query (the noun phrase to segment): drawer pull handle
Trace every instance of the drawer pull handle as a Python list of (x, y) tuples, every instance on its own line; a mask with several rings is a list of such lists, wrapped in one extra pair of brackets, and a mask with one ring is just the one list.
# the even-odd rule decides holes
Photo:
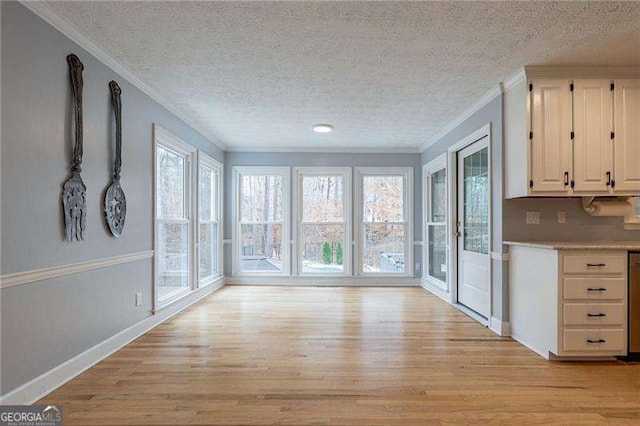
[(606, 340), (602, 339), (595, 340), (591, 339), (587, 339), (586, 342), (589, 343), (606, 343)]
[(588, 291), (594, 292), (598, 291), (596, 292), (602, 292), (608, 290), (605, 288), (599, 287), (601, 288), (587, 288)]
[(590, 317), (606, 317), (606, 314), (604, 313), (596, 313), (598, 314), (587, 313), (587, 316)]
[(587, 267), (606, 267), (606, 264), (602, 263), (592, 264), (594, 263), (587, 263)]

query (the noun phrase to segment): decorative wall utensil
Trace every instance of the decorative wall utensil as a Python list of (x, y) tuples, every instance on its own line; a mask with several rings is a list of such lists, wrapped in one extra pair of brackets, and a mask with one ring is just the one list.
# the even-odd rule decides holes
[(111, 184), (106, 192), (104, 210), (105, 208), (106, 219), (113, 236), (119, 237), (122, 233), (125, 222), (126, 210), (126, 200), (124, 192), (120, 184), (120, 176), (122, 163), (121, 158), (122, 134), (121, 107), (121, 89), (116, 81), (111, 81), (109, 85), (115, 117), (116, 131), (116, 144), (114, 172)]
[(86, 225), (86, 188), (80, 176), (83, 153), (83, 133), (82, 100), (83, 82), (82, 73), (84, 66), (76, 55), (70, 54), (67, 58), (70, 74), (75, 116), (75, 141), (72, 160), (72, 176), (64, 184), (62, 197), (65, 221), (67, 241), (71, 242), (74, 238), (78, 241), (84, 240), (84, 232)]

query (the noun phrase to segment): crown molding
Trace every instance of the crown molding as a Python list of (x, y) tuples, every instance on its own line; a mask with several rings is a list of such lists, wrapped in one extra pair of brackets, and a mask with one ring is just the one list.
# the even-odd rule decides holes
[(84, 34), (68, 21), (59, 15), (46, 4), (42, 1), (31, 1), (21, 0), (20, 3), (77, 44), (124, 78), (148, 96), (199, 133), (215, 146), (224, 151), (227, 147), (217, 137), (207, 130), (200, 124), (192, 119), (180, 109), (173, 104), (149, 85), (145, 83), (134, 73), (114, 58), (89, 37)]
[(526, 68), (522, 67), (503, 82), (500, 83), (501, 88), (503, 93), (509, 90), (513, 87), (526, 79), (526, 74), (525, 69)]
[(227, 146), (226, 151), (229, 152), (251, 152), (256, 153), (263, 152), (286, 153), (343, 153), (366, 154), (420, 154), (421, 150), (417, 147), (399, 148), (361, 148), (355, 147), (351, 148), (347, 147), (343, 148), (321, 147), (275, 147), (253, 146)]
[(500, 84), (496, 84), (486, 92), (464, 111), (447, 124), (442, 130), (437, 133), (427, 142), (419, 147), (419, 151), (422, 152), (434, 144), (464, 122), (466, 120), (472, 116), (489, 103), (502, 94), (502, 90)]

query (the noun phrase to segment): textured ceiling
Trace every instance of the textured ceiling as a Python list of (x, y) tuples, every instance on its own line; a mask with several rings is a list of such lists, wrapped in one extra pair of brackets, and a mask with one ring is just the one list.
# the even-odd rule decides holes
[[(411, 148), (422, 145), (490, 88), (524, 65), (573, 64), (640, 65), (640, 3), (594, 2), (272, 2), (48, 2), (50, 7), (193, 119), (231, 147)], [(311, 132), (311, 124), (327, 122), (335, 126), (334, 132), (323, 136)]]

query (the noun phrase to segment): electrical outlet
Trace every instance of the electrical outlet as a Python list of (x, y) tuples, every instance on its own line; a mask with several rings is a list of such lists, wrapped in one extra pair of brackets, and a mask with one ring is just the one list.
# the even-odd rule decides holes
[(538, 211), (527, 211), (526, 216), (526, 223), (529, 224), (540, 224), (540, 212)]
[(558, 211), (557, 213), (557, 217), (558, 223), (559, 223), (563, 224), (567, 222), (567, 218), (566, 211)]
[(135, 306), (141, 306), (142, 304), (142, 294), (143, 293), (139, 292), (135, 294)]

